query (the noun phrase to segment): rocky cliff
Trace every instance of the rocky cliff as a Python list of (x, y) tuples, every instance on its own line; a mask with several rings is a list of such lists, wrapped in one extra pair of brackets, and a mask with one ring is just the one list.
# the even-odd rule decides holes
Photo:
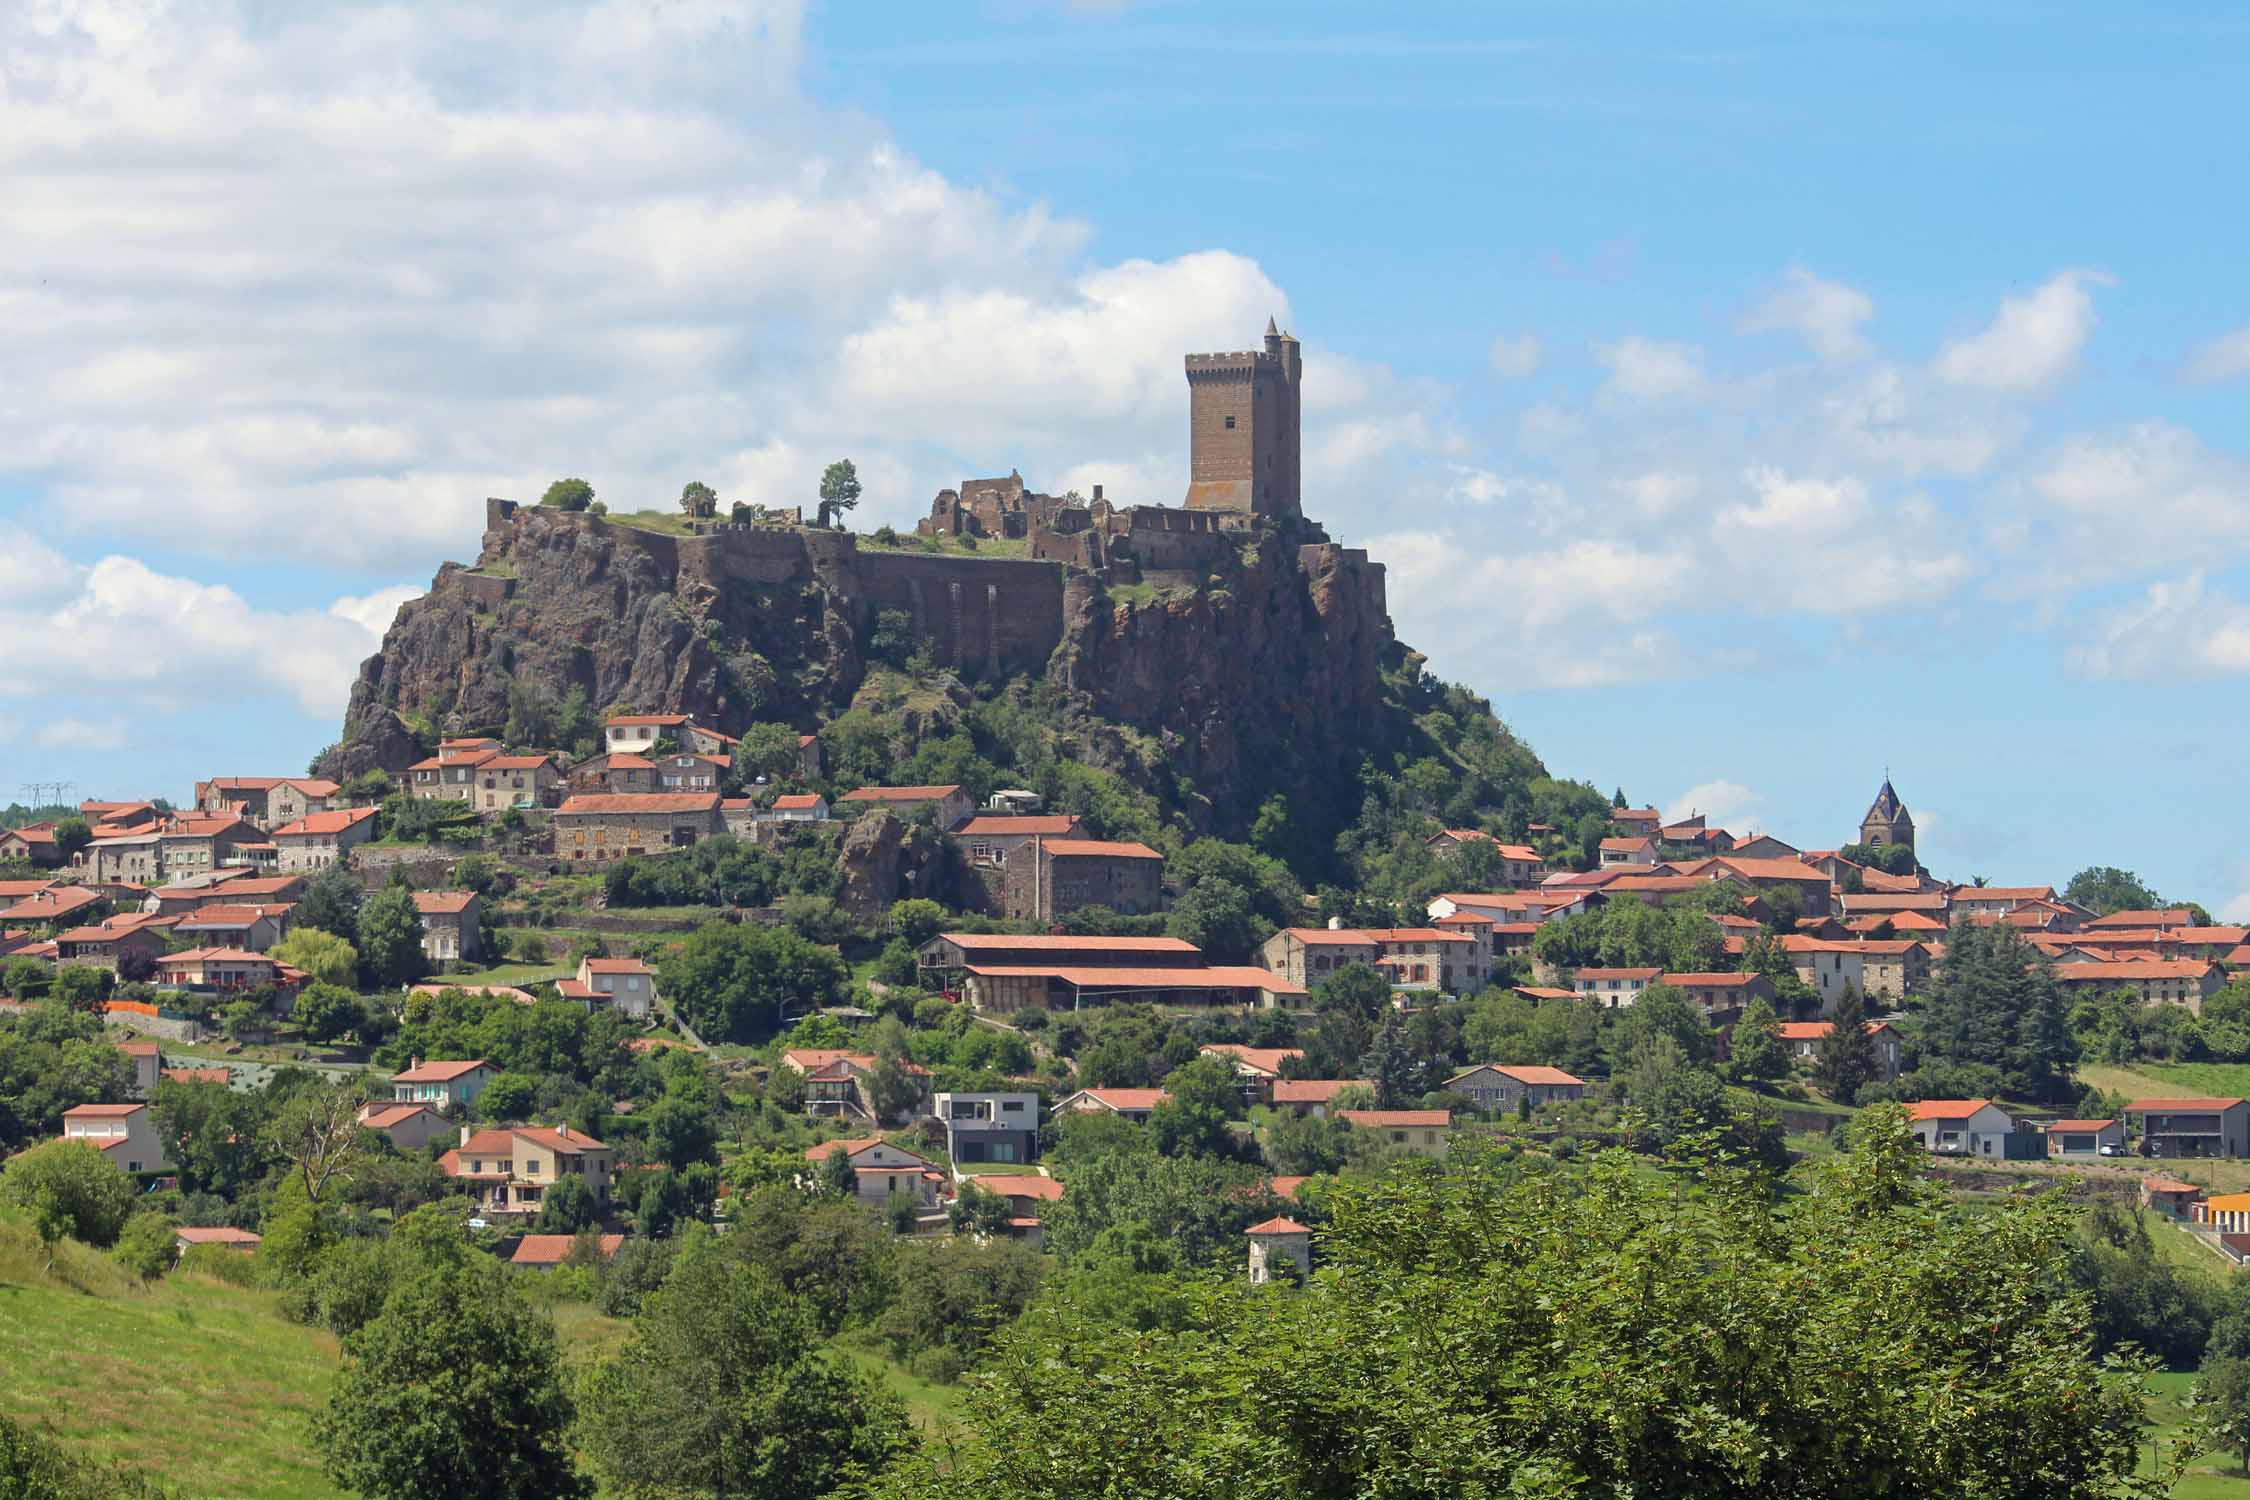
[(880, 616), (905, 617), (924, 658), (967, 683), (1044, 682), (1089, 759), (1145, 780), (1152, 762), (1202, 795), (1192, 822), (1239, 832), (1268, 791), (1347, 798), (1360, 759), (1401, 732), (1401, 712), (1386, 701), (1383, 666), (1402, 656), (1386, 614), (1382, 566), (1311, 531), (1248, 530), (1193, 587), (1111, 589), (1096, 575), (1062, 564), (887, 548), (842, 532), (721, 527), (685, 537), (608, 519), (493, 502), (476, 565), (445, 564), (427, 595), (405, 606), (353, 688), (342, 739), (323, 760), (323, 773), (342, 778), (376, 766), (395, 771), (420, 754), (415, 733), (497, 732), (507, 715), (510, 683), (527, 680), (558, 696), (580, 687), (596, 710), (686, 711), (731, 733), (765, 720), (813, 730), (848, 708), (868, 671), (866, 652)]

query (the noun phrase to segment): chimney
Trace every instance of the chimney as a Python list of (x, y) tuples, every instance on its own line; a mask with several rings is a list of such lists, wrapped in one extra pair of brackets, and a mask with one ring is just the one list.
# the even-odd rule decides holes
[(566, 1140), (570, 1139), (570, 1127), (566, 1124), (561, 1124), (556, 1127), (558, 1136), (562, 1139)]
[(410, 1071), (419, 1069), (422, 1065), (422, 1061), (417, 1055), (410, 1057)]
[(1092, 486), (1092, 500), (1095, 502), (1101, 502), (1104, 497), (1104, 486), (1098, 483)]
[(1326, 923), (1328, 930), (1335, 931), (1342, 930), (1344, 923), (1342, 917), (1330, 917)]
[(466, 1147), (469, 1143), (473, 1133), (473, 1127), (465, 1123), (459, 1127), (459, 1146)]

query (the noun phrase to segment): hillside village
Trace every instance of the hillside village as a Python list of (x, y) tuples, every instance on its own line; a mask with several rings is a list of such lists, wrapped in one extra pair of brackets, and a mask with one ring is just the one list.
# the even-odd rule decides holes
[[(697, 1234), (748, 1235), (820, 1327), (903, 1379), (954, 1388), (1055, 1285), (1125, 1287), (1160, 1322), (1181, 1285), (1299, 1286), (1322, 1269), (1338, 1218), (1366, 1183), (1619, 1151), (1654, 1168), (1758, 1172), (1784, 1183), (1837, 1158), (1857, 1117), (1901, 1121), (1925, 1174), (1976, 1193), (2049, 1188), (2140, 1211), (2215, 1274), (2250, 1256), (2250, 933), (2100, 865), (2056, 885), (1999, 888), (1926, 869), (1908, 805), (1891, 782), (1804, 845), (1551, 777), (1474, 698), (1394, 659), (1385, 669), (1416, 737), (1371, 751), (1341, 813), (1267, 796), (1231, 840), (1131, 776), (1087, 764), (1036, 692), (919, 651), (911, 611), (874, 613), (885, 633), (849, 711), (821, 723), (719, 721), (673, 701), (612, 703), (516, 680), (495, 723), (398, 719), (412, 745), (342, 779), (254, 763), (216, 766), (191, 791), (13, 810), (0, 837), (0, 1141), (18, 1162), (81, 1146), (129, 1209), (66, 1226), (144, 1267), (255, 1282), (297, 1322), (352, 1333), (406, 1223), (433, 1224), (557, 1298), (630, 1318)], [(1029, 492), (1017, 475), (941, 492), (919, 534), (869, 545), (1062, 553), (1118, 589), (1197, 588), (1196, 569), (1247, 535), (1296, 534), (1295, 342), (1271, 329), (1264, 354), (1189, 357), (1199, 457), (1185, 506), (1126, 506)], [(2108, 1327), (2192, 1365), (2216, 1309), (2185, 1325)], [(682, 498), (692, 524), (720, 527), (709, 491)], [(2137, 1275), (2185, 1275), (2160, 1263), (2144, 1228)]]

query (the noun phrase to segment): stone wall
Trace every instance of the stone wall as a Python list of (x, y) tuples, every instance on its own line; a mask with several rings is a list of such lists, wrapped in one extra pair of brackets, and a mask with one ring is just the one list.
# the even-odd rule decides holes
[(869, 621), (877, 610), (905, 610), (933, 659), (965, 677), (993, 679), (1042, 673), (1062, 634), (1063, 568), (1051, 562), (940, 557), (911, 553), (860, 552), (855, 565)]

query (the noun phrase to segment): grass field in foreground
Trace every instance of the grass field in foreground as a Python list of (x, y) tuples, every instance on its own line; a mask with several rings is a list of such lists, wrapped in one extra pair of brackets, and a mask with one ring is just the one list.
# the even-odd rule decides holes
[[(2245, 1475), (2238, 1455), (2209, 1450), (2196, 1459), (2181, 1482), (2168, 1493), (2172, 1500), (2250, 1500), (2250, 1476)], [(2167, 1446), (2180, 1435), (2185, 1418), (2178, 1401), (2186, 1394), (2195, 1377), (2188, 1372), (2165, 1372), (2152, 1377), (2153, 1397), (2147, 1410), (2152, 1424), (2143, 1445), (2144, 1473), (2155, 1461), (2159, 1445)]]

